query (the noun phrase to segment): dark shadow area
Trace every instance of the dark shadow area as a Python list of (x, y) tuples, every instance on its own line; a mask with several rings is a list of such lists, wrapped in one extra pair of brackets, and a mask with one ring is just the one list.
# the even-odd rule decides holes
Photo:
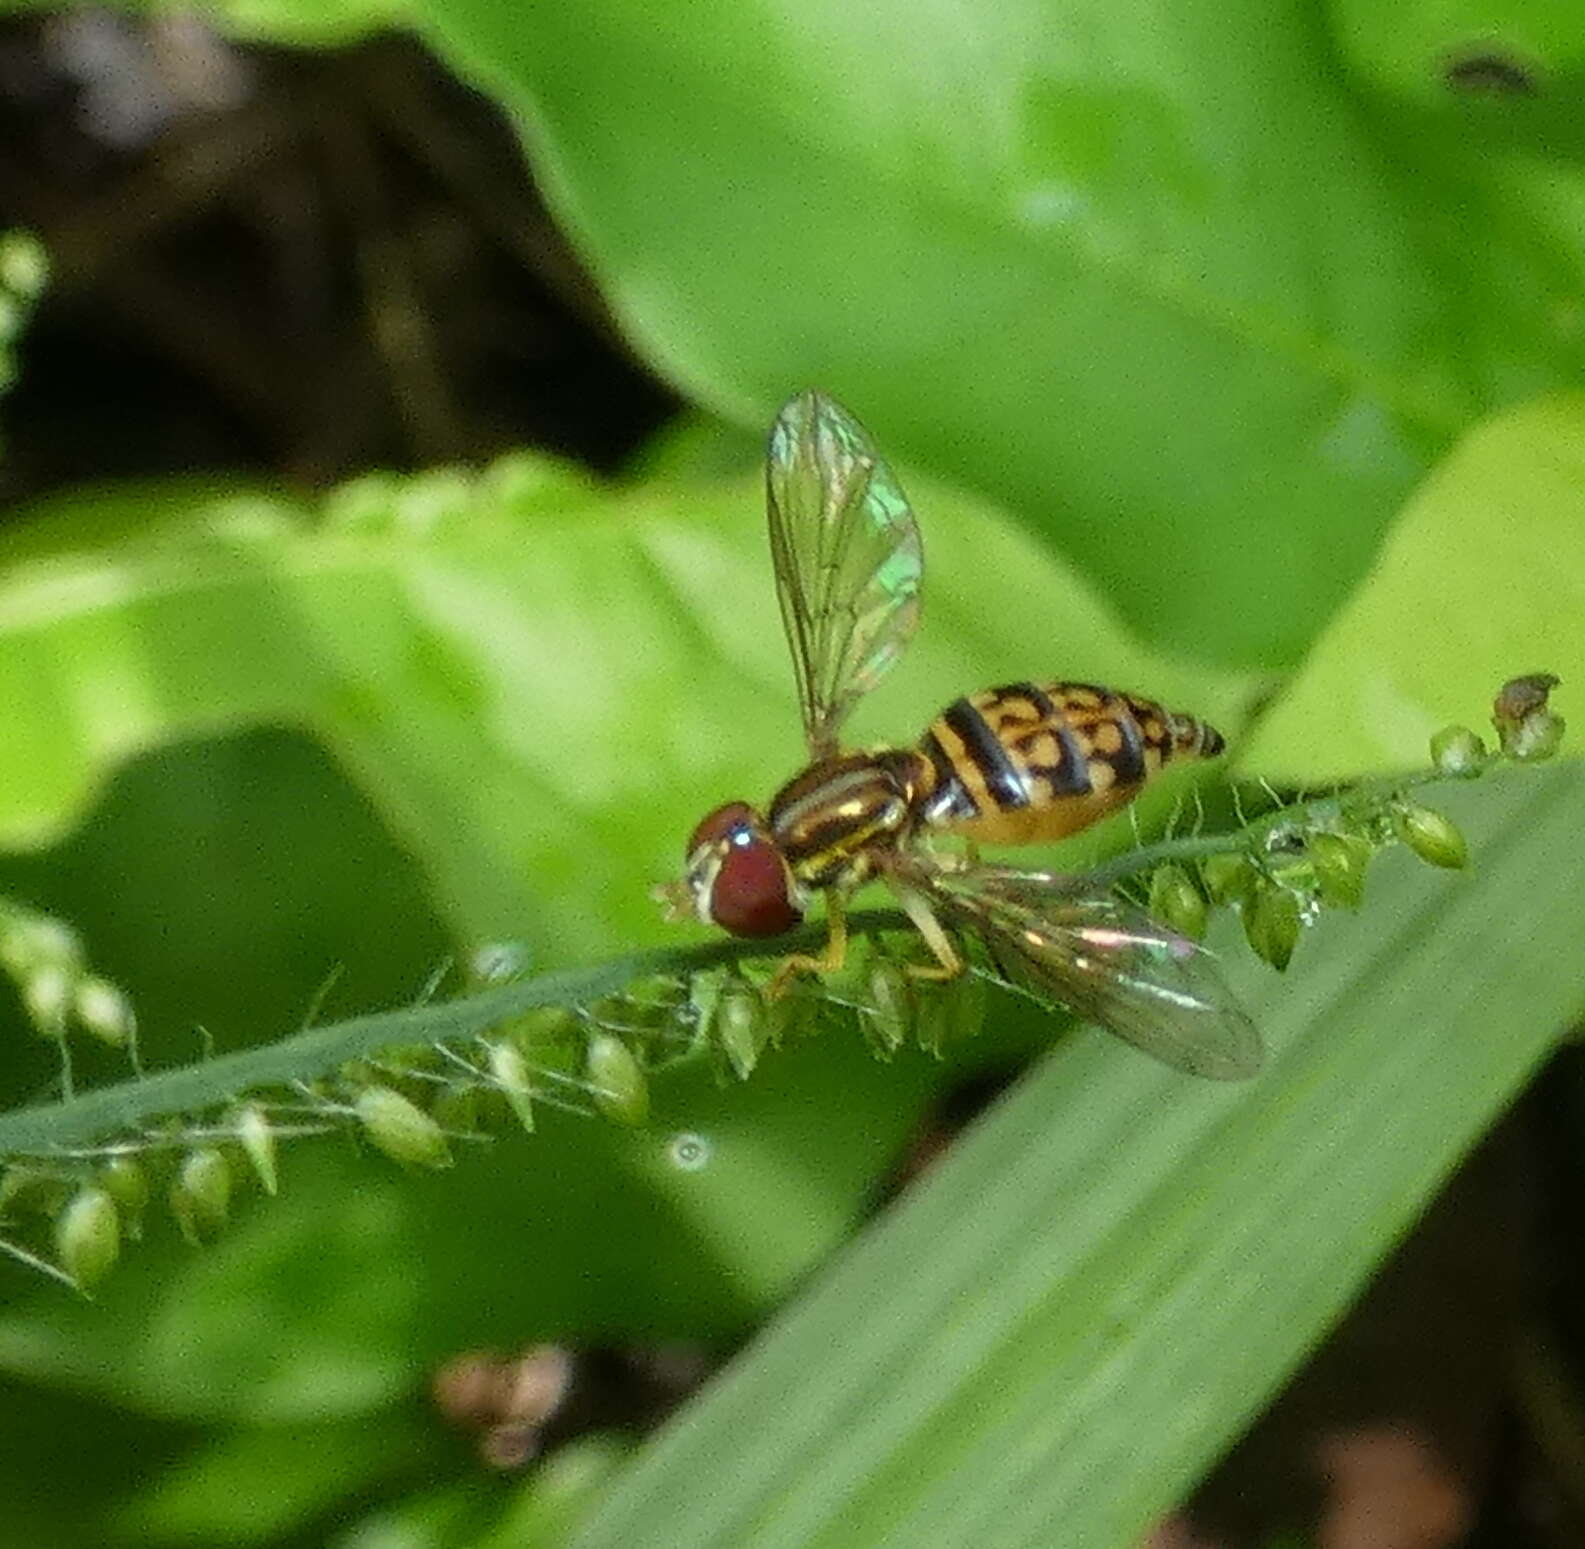
[(395, 36), (328, 53), (238, 47), (175, 16), (141, 25), (110, 12), (81, 12), (0, 26), (0, 226), (33, 229), (52, 255), (52, 282), (23, 346), (21, 379), (4, 407), (9, 449), (0, 467), (0, 504), (79, 482), (206, 469), (243, 469), (314, 487), (370, 468), (484, 460), (510, 447), (537, 446), (606, 470), (620, 464), (677, 406), (672, 394), (634, 358), (530, 181), (511, 129), (493, 106), (448, 76), (413, 42)]

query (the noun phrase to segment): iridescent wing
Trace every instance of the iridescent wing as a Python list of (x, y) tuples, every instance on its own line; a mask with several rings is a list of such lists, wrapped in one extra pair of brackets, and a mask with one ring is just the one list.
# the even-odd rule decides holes
[(982, 939), (994, 965), (1011, 981), (1063, 1003), (1079, 1017), (1102, 1027), (1176, 1070), (1220, 1081), (1254, 1076), (1265, 1060), (1258, 1030), (1226, 989), (1211, 957), (1202, 947), (1112, 896), (1075, 893), (1072, 881), (1052, 874), (986, 866), (940, 871), (920, 866), (908, 868), (906, 884), (925, 893), (934, 909), (949, 923)]
[(793, 659), (805, 731), (813, 757), (834, 752), (839, 727), (854, 703), (884, 675), (904, 648), (918, 620), (923, 562), (920, 536), (906, 497), (866, 432), (842, 407), (821, 393), (806, 390), (785, 404), (772, 427), (766, 463), (769, 534), (780, 607)]

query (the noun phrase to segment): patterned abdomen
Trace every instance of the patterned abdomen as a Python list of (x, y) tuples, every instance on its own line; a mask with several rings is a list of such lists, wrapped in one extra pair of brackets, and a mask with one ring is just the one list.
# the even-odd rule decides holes
[(931, 725), (919, 745), (935, 770), (935, 785), (923, 810), (926, 823), (987, 844), (1014, 844), (1058, 839), (1085, 827), (1129, 802), (1152, 776), (1170, 761), (1214, 757), (1226, 746), (1220, 734), (1202, 720), (1168, 711), (1151, 701), (1088, 684), (1052, 681), (1044, 684), (1018, 683), (987, 690), (953, 702)]

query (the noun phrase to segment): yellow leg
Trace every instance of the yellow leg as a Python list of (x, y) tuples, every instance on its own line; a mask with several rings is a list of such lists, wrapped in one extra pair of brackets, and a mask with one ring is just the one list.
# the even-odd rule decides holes
[(964, 962), (927, 900), (921, 895), (893, 881), (892, 885), (902, 907), (922, 936), (937, 960), (933, 965), (910, 964), (904, 968), (909, 977), (919, 980), (942, 981), (953, 979), (964, 971)]
[(785, 994), (795, 976), (801, 972), (811, 972), (823, 976), (838, 972), (845, 962), (848, 939), (843, 901), (834, 893), (828, 895), (827, 910), (828, 937), (824, 952), (819, 957), (797, 954), (784, 958), (767, 984), (764, 992), (768, 1000), (774, 1000)]

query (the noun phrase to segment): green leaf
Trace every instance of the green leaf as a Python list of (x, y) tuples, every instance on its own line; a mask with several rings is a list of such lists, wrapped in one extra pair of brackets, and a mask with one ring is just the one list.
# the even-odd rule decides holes
[(45, 559), (65, 552), (102, 549), (123, 543), (146, 543), (158, 539), (181, 540), (202, 527), (216, 509), (227, 511), (227, 520), (242, 520), (244, 513), (260, 528), (275, 526), (284, 531), (311, 515), (309, 504), (235, 478), (201, 474), (156, 479), (129, 479), (52, 493), (9, 510), (0, 531), (0, 566), (8, 567), (33, 559)]
[(25, 331), (49, 277), (49, 257), (40, 240), (30, 231), (0, 229), (0, 396), (13, 388), (18, 373), (17, 346)]
[[(272, 727), (207, 741), (182, 743), (138, 758), (114, 774), (83, 826), (46, 850), (0, 856), (0, 891), (73, 923), (96, 967), (128, 993), (139, 1019), (139, 1043), (150, 1067), (187, 1063), (205, 1052), (230, 1050), (297, 1030), (312, 1007), (314, 1022), (408, 1001), (455, 948), (429, 903), (425, 881), (410, 857), (397, 849), (370, 804), (308, 737)], [(13, 1039), (12, 1056), (0, 1069), (0, 1100), (8, 1106), (34, 1100), (54, 1072), (42, 1049), (28, 1059)], [(126, 1075), (125, 1058), (86, 1061), (81, 1072), (86, 1085)]]
[(208, 0), (204, 8), (216, 26), (234, 38), (277, 46), (332, 48), (347, 47), (408, 22), (410, 10), (405, 0)]
[(1484, 731), (1492, 699), (1503, 682), (1522, 673), (1553, 670), (1564, 679), (1556, 703), (1567, 717), (1570, 695), (1585, 678), (1585, 397), (1577, 396), (1533, 402), (1488, 421), (1465, 437), (1406, 507), (1368, 578), (1320, 637), (1298, 675), (1260, 722), (1239, 756), (1242, 766), (1279, 782), (1325, 782), (1370, 770), (1412, 767), (1425, 761), (1430, 737), (1449, 723), (1471, 724)]
[(510, 0), (430, 0), (413, 8), (461, 65), (519, 114), (538, 175), (635, 339), (695, 399), (743, 424), (760, 425), (787, 393), (812, 382), (844, 398), (889, 451), (995, 497), (1098, 579), (1137, 629), (1174, 650), (1273, 667), (1289, 665), (1368, 561), (1381, 529), (1436, 450), (1488, 404), (1576, 379), (1585, 354), (1574, 314), (1580, 279), (1577, 248), (1552, 229), (1554, 207), (1578, 196), (1561, 177), (1530, 199), (1481, 197), (1479, 243), (1469, 242), (1471, 171), (1461, 162), (1428, 179), (1407, 153), (1404, 130), (1360, 113), (1312, 9), (1253, 1), (1183, 8), (1149, 0), (1007, 0), (991, 6), (920, 6), (908, 0), (699, 0), (679, 19), (642, 0), (524, 9)]
[(12, 1543), (45, 1546), (110, 1545), (104, 1521), (125, 1502), (130, 1481), (154, 1478), (193, 1447), (193, 1438), (188, 1428), (151, 1423), (145, 1416), (0, 1378), (0, 1515)]
[[(1441, 0), (1404, 6), (1381, 6), (1369, 0), (1333, 0), (1330, 7), (1336, 39), (1347, 63), (1375, 88), (1477, 130), (1503, 126), (1510, 139), (1539, 124), (1564, 122), (1582, 106), (1580, 86), (1585, 73), (1585, 38), (1573, 0)], [(1555, 155), (1561, 148), (1555, 136), (1537, 140), (1535, 147)]]
[[(801, 751), (789, 664), (776, 618), (758, 480), (606, 492), (539, 460), (512, 458), (476, 481), (454, 473), (361, 481), (334, 496), (321, 526), (257, 496), (194, 504), (159, 524), (156, 536), (28, 555), (0, 573), (0, 701), (7, 705), (8, 756), (0, 765), (0, 844), (38, 843), (74, 820), (118, 761), (138, 750), (214, 729), (283, 721), (312, 730), (363, 789), (428, 876), (440, 908), (462, 940), (525, 939), (536, 967), (680, 937), (661, 922), (647, 888), (677, 871), (682, 841), (704, 809), (739, 792), (761, 799), (797, 767)], [(979, 684), (1051, 674), (1102, 678), (1223, 720), (1243, 696), (1243, 679), (1162, 661), (1135, 644), (1091, 592), (988, 508), (921, 484), (916, 489), (932, 576), (920, 641), (859, 719), (856, 735), (913, 739), (940, 705)]]
[(199, 1545), (259, 1543), (302, 1527), (357, 1493), (372, 1491), (396, 1475), (421, 1467), (432, 1437), (407, 1414), (387, 1414), (378, 1418), (290, 1428), (265, 1427), (227, 1433), (147, 1480), (146, 1485), (119, 1514), (115, 1526), (128, 1542)]
[[(406, 21), (409, 9), (404, 0), (207, 0), (198, 9), (207, 23), (237, 39), (279, 46), (314, 47), (344, 47)], [(0, 15), (54, 9), (53, 0), (0, 0)], [(137, 15), (168, 12), (163, 0), (121, 0), (117, 9)]]
[(1382, 861), (1369, 918), (1327, 916), (1283, 980), (1241, 958), (1227, 967), (1268, 1033), (1276, 1058), (1260, 1079), (1234, 1089), (1182, 1080), (1097, 1034), (1078, 1035), (1000, 1105), (646, 1450), (575, 1544), (582, 1549), (866, 1549), (880, 1543), (929, 1543), (933, 1548), (1126, 1549), (1182, 1497), (1335, 1320), (1459, 1158), (1500, 1111), (1556, 1036), (1585, 1010), (1578, 942), (1585, 927), (1585, 896), (1559, 854), (1576, 851), (1585, 816), (1585, 770), (1566, 767), (1448, 796), (1473, 838), (1474, 874), (1453, 880), (1397, 853)]

